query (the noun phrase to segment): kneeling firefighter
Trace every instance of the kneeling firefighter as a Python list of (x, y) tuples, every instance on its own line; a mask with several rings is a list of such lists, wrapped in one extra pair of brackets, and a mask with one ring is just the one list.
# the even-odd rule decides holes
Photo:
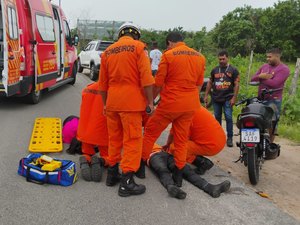
[[(108, 149), (108, 138), (107, 123), (106, 118), (103, 114), (103, 105), (102, 96), (100, 95), (99, 84), (97, 83), (93, 83), (84, 88), (82, 92), (82, 100), (80, 110), (80, 116), (77, 133), (77, 138), (81, 143), (82, 155), (79, 160), (80, 162), (81, 174), (84, 180), (91, 181), (100, 182), (102, 176), (103, 166), (107, 165)], [(99, 158), (95, 153), (97, 149), (99, 152)]]

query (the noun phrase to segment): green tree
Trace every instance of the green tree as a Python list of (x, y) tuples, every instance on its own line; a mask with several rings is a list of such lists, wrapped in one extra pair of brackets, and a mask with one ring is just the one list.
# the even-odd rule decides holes
[(261, 9), (254, 9), (250, 6), (246, 6), (242, 8), (238, 8), (224, 16), (220, 22), (215, 27), (212, 32), (212, 39), (216, 44), (218, 48), (227, 49), (231, 54), (235, 55), (240, 54), (243, 56), (248, 55), (250, 51), (256, 48), (256, 46), (259, 46), (257, 38), (261, 37), (256, 33), (259, 32), (259, 20), (262, 13)]
[(290, 61), (300, 55), (300, 0), (289, 0), (276, 3), (273, 8), (270, 8), (265, 11), (265, 18), (261, 22), (262, 29), (261, 33), (262, 33), (266, 48), (277, 47), (281, 48), (283, 51), (283, 56), (285, 59)]

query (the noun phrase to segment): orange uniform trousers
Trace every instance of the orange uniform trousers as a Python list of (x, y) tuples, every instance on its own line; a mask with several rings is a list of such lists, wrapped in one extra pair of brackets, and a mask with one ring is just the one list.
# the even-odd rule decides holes
[(189, 131), (190, 125), (195, 111), (185, 112), (168, 112), (162, 111), (157, 108), (157, 109), (147, 123), (145, 129), (143, 141), (143, 147), (142, 158), (145, 162), (148, 159), (153, 148), (154, 144), (157, 139), (171, 122), (173, 126), (174, 142), (175, 148), (174, 154), (175, 164), (178, 169), (182, 169), (186, 163), (186, 159), (187, 151), (186, 144), (188, 140)]
[[(209, 144), (198, 144), (191, 140), (188, 140), (186, 147), (187, 149), (187, 153), (186, 162), (189, 163), (193, 163), (193, 162), (198, 155), (203, 156), (213, 156), (219, 153), (224, 147), (226, 141), (226, 137), (225, 139), (218, 139), (220, 140), (215, 139), (215, 143), (214, 140), (210, 140), (211, 143)], [(174, 154), (176, 148), (175, 148), (174, 144), (171, 144), (169, 149), (169, 153), (172, 154)]]
[[(187, 162), (192, 163), (198, 155), (205, 156), (212, 156), (217, 154), (224, 148), (226, 141), (226, 136), (224, 130), (210, 112), (206, 108), (201, 107), (200, 109), (195, 112), (190, 128), (189, 140), (186, 145), (187, 149)], [(172, 143), (169, 149), (169, 153), (173, 154), (176, 148)]]
[[(91, 156), (95, 154), (95, 145), (83, 142), (82, 143), (82, 151), (83, 155), (87, 158), (88, 161), (91, 161)], [(108, 158), (108, 146), (97, 146), (99, 151), (99, 156), (105, 160), (105, 166), (109, 165), (108, 164), (107, 162)]]
[[(111, 167), (115, 165), (120, 162), (120, 167), (123, 173), (133, 172), (137, 171), (140, 165), (141, 156), (142, 152), (142, 112), (126, 112), (110, 111), (106, 111), (107, 119), (107, 123), (109, 138), (108, 159), (108, 163)], [(121, 151), (123, 147), (123, 152)]]

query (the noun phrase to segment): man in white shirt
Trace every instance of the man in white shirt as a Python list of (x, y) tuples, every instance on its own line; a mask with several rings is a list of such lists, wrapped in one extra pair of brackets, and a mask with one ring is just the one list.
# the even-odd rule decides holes
[(152, 45), (153, 50), (150, 51), (150, 58), (152, 73), (152, 74), (154, 77), (158, 69), (158, 65), (159, 65), (162, 53), (161, 52), (158, 48), (158, 46), (157, 42), (153, 42)]

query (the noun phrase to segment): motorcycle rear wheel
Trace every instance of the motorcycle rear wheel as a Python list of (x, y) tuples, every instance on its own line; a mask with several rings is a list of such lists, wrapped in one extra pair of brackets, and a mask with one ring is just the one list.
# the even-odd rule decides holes
[(257, 152), (258, 152), (258, 147), (254, 147), (256, 148), (248, 149), (247, 153), (248, 169), (248, 173), (250, 181), (252, 185), (256, 185), (258, 183), (259, 179), (259, 172), (260, 168), (259, 163)]

